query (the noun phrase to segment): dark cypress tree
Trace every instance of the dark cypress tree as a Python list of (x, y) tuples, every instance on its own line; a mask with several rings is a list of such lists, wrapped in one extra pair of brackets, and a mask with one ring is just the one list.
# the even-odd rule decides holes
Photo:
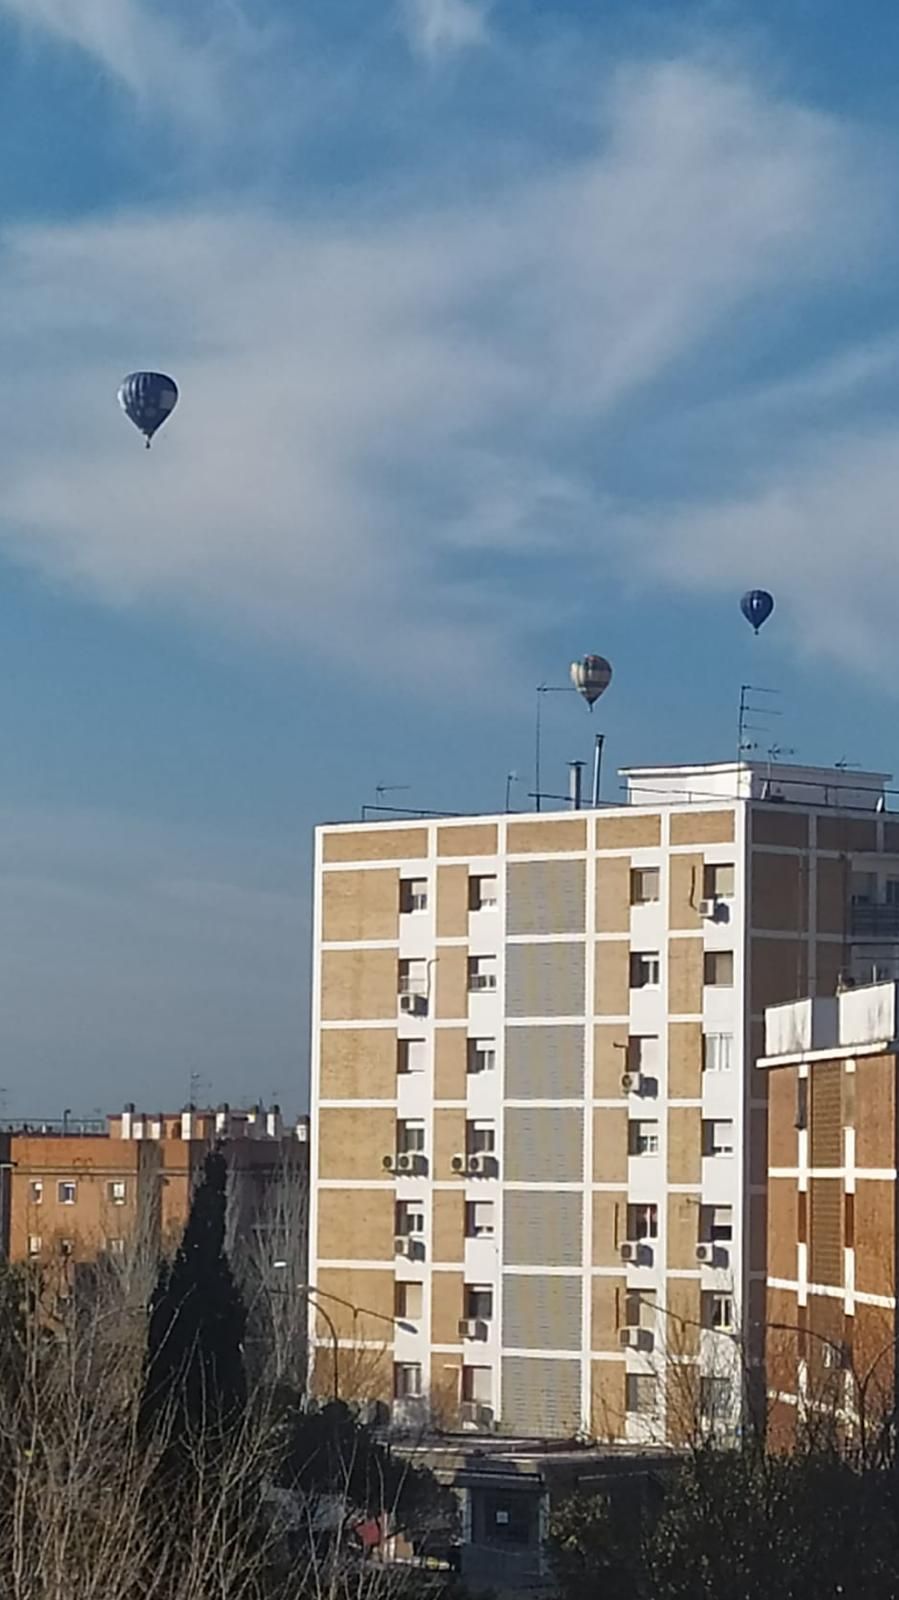
[(241, 1420), (247, 1400), (243, 1353), (246, 1312), (224, 1248), (227, 1170), (224, 1157), (217, 1150), (206, 1157), (203, 1179), (195, 1191), (184, 1234), (173, 1264), (163, 1263), (151, 1303), (144, 1385), (140, 1413), (140, 1430), (145, 1440), (164, 1441), (163, 1462), (179, 1470), (200, 1449), (206, 1459), (225, 1444)]

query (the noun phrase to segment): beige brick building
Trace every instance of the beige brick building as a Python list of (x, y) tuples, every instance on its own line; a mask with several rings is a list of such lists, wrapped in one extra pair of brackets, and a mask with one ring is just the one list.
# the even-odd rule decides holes
[[(867, 973), (894, 951), (873, 910), (899, 880), (899, 822), (884, 814), (883, 776), (821, 769), (732, 765), (627, 771), (627, 804), (590, 812), (321, 827), (317, 832), (312, 1077), (310, 1276), (333, 1320), (343, 1386), (390, 1400), (399, 1418), (541, 1435), (677, 1440), (692, 1424), (695, 1409), (737, 1421), (735, 1334), (761, 1318), (765, 1293), (767, 1078), (748, 1069), (761, 1050), (764, 1007), (809, 993), (832, 994), (841, 971)], [(330, 1370), (330, 1331), (318, 1321), (321, 1369)]]

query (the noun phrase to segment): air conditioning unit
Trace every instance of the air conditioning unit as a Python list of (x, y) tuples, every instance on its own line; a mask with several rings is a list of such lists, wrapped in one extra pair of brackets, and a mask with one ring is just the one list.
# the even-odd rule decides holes
[(637, 1263), (639, 1259), (640, 1249), (640, 1245), (638, 1241), (623, 1241), (619, 1247), (619, 1254), (622, 1261), (628, 1263)]
[(463, 1319), (458, 1322), (458, 1332), (460, 1337), (466, 1340), (478, 1340), (486, 1337), (486, 1326), (481, 1320), (473, 1318)]
[(395, 1254), (410, 1259), (415, 1259), (417, 1242), (414, 1235), (396, 1235), (394, 1240)]
[(639, 1350), (642, 1345), (641, 1335), (643, 1330), (638, 1327), (624, 1327), (619, 1330), (619, 1344), (621, 1348), (626, 1349)]
[(713, 1242), (701, 1242), (696, 1245), (695, 1254), (695, 1258), (698, 1264), (711, 1266), (715, 1265), (716, 1248)]
[(460, 1152), (451, 1157), (451, 1170), (456, 1173), (464, 1173), (467, 1165), (466, 1156)]
[(627, 1071), (621, 1075), (620, 1085), (622, 1093), (627, 1095), (632, 1094), (640, 1094), (642, 1089), (642, 1076), (639, 1072)]
[(700, 899), (698, 910), (701, 917), (714, 920), (716, 918), (718, 909), (718, 901), (716, 897)]
[(415, 993), (404, 993), (399, 996), (399, 1008), (401, 1013), (418, 1016), (425, 1013), (427, 1008), (425, 996)]
[(489, 1171), (493, 1158), (490, 1153), (477, 1152), (470, 1155), (468, 1158), (467, 1166), (469, 1174), (474, 1175), (486, 1175)]
[(382, 1166), (385, 1171), (392, 1172), (397, 1169), (397, 1159), (394, 1154), (387, 1153), (382, 1158)]
[(397, 1155), (395, 1164), (397, 1172), (407, 1174), (416, 1172), (417, 1166), (417, 1155), (413, 1152), (402, 1152)]

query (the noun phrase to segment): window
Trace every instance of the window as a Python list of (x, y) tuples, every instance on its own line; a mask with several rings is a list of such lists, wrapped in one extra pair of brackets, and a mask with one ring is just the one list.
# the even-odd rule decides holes
[(107, 1197), (110, 1203), (117, 1205), (124, 1205), (126, 1201), (127, 1186), (125, 1180), (112, 1180), (107, 1183)]
[(465, 1313), (465, 1318), (485, 1321), (491, 1321), (493, 1314), (493, 1290), (491, 1286), (466, 1285), (464, 1293)]
[(734, 1150), (734, 1128), (733, 1121), (729, 1119), (704, 1119), (702, 1124), (703, 1154), (710, 1157), (733, 1155)]
[(631, 1035), (627, 1041), (626, 1064), (628, 1072), (637, 1073), (644, 1077), (655, 1076), (658, 1068), (659, 1054), (659, 1040), (657, 1035)]
[(885, 903), (890, 906), (894, 907), (899, 906), (899, 879), (895, 878), (888, 878), (885, 883)]
[(732, 1295), (727, 1294), (709, 1293), (703, 1295), (702, 1314), (703, 1327), (717, 1331), (731, 1333), (734, 1327)]
[(630, 1290), (626, 1292), (625, 1307), (625, 1324), (628, 1327), (654, 1331), (656, 1323), (656, 1290)]
[(466, 1237), (473, 1238), (494, 1237), (494, 1205), (492, 1201), (474, 1201), (466, 1204)]
[(475, 956), (468, 959), (468, 987), (470, 991), (496, 990), (496, 956)]
[(701, 1376), (700, 1381), (699, 1403), (701, 1417), (707, 1421), (718, 1421), (726, 1417), (730, 1412), (731, 1383), (727, 1377), (717, 1376)]
[(425, 1125), (423, 1121), (398, 1121), (397, 1128), (397, 1153), (420, 1154), (424, 1152), (425, 1144)]
[(644, 1415), (653, 1415), (657, 1407), (657, 1377), (653, 1374), (628, 1374), (626, 1378), (626, 1411), (631, 1414)]
[(475, 911), (495, 908), (498, 903), (498, 881), (495, 875), (471, 876), (469, 880), (469, 911)]
[(422, 996), (427, 995), (428, 980), (427, 963), (425, 959), (401, 959), (399, 963), (398, 984), (398, 990), (400, 994), (410, 994)]
[(630, 876), (630, 897), (631, 905), (642, 905), (659, 901), (659, 890), (660, 876), (658, 867), (632, 869)]
[(876, 903), (877, 895), (877, 875), (872, 872), (852, 872), (850, 882), (850, 896), (852, 905), (872, 905)]
[(426, 1041), (422, 1038), (398, 1040), (397, 1055), (397, 1069), (400, 1074), (423, 1073), (426, 1066)]
[(808, 1077), (797, 1079), (796, 1111), (794, 1125), (797, 1131), (806, 1130), (808, 1126)]
[(493, 1122), (487, 1121), (469, 1121), (466, 1126), (466, 1153), (471, 1154), (493, 1154), (495, 1150), (495, 1126)]
[(394, 1369), (394, 1395), (396, 1399), (419, 1398), (422, 1393), (422, 1369), (420, 1363), (396, 1363)]
[(407, 1236), (423, 1234), (424, 1229), (424, 1212), (423, 1203), (416, 1201), (403, 1201), (397, 1203), (395, 1214), (395, 1231), (397, 1235)]
[(488, 1405), (492, 1404), (493, 1388), (493, 1376), (491, 1367), (475, 1366), (464, 1366), (462, 1373), (462, 1398), (464, 1402)]
[(707, 1206), (702, 1208), (701, 1217), (702, 1238), (704, 1242), (716, 1244), (729, 1244), (733, 1237), (733, 1215), (731, 1206)]
[(627, 1238), (632, 1241), (656, 1239), (658, 1232), (658, 1209), (656, 1204), (632, 1204), (627, 1206)]
[(496, 1041), (492, 1038), (485, 1038), (475, 1039), (468, 1039), (467, 1069), (469, 1073), (477, 1073), (494, 1070), (496, 1062)]
[(28, 1241), (28, 1255), (31, 1257), (36, 1257), (40, 1255), (42, 1251), (42, 1240), (41, 1236), (35, 1235), (30, 1235)]
[(849, 1359), (847, 1347), (844, 1343), (829, 1340), (820, 1342), (822, 1367), (829, 1370), (842, 1370), (847, 1367)]
[(66, 1205), (75, 1205), (77, 1196), (77, 1183), (73, 1180), (65, 1180), (58, 1183), (58, 1203)]
[(727, 899), (733, 897), (735, 888), (735, 870), (733, 864), (714, 864), (710, 863), (705, 865), (703, 875), (703, 897), (707, 899)]
[(428, 883), (426, 879), (416, 878), (400, 879), (400, 912), (404, 914), (425, 911), (428, 905)]
[(394, 1300), (395, 1316), (402, 1320), (419, 1321), (423, 1314), (423, 1285), (419, 1282), (400, 1282), (395, 1283)]
[(60, 1256), (67, 1258), (72, 1256), (74, 1249), (74, 1241), (70, 1238), (60, 1238), (58, 1241), (58, 1252)]
[(733, 986), (733, 953), (729, 951), (706, 951), (704, 955), (704, 983), (708, 986), (729, 987)]
[(660, 967), (658, 952), (633, 952), (630, 958), (630, 988), (635, 989), (658, 986)]
[(710, 1072), (732, 1071), (734, 1035), (727, 1033), (709, 1033), (704, 1036), (703, 1045), (703, 1070)]
[(628, 1149), (631, 1156), (653, 1155), (658, 1154), (659, 1146), (659, 1126), (657, 1121), (630, 1120), (628, 1126)]
[(43, 1203), (43, 1179), (32, 1180), (29, 1186), (29, 1192), (30, 1202), (35, 1205)]
[(106, 1247), (109, 1254), (116, 1257), (123, 1257), (125, 1253), (125, 1240), (121, 1237), (109, 1237), (106, 1242)]

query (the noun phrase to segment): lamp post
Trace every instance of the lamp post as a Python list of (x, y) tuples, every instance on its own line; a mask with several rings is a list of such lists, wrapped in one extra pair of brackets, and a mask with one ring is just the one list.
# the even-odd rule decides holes
[[(297, 1284), (296, 1288), (319, 1313), (328, 1328), (331, 1340), (333, 1364), (332, 1400), (339, 1400), (339, 1336), (334, 1322), (328, 1311), (319, 1303), (322, 1297), (342, 1306), (351, 1311), (355, 1320), (359, 1316), (366, 1316), (389, 1324), (406, 1332), (415, 1332), (414, 1325), (404, 1320), (369, 1307), (360, 1306), (318, 1286), (309, 1284)], [(284, 1270), (289, 1263), (282, 1261), (277, 1261), (273, 1263), (274, 1270)]]

